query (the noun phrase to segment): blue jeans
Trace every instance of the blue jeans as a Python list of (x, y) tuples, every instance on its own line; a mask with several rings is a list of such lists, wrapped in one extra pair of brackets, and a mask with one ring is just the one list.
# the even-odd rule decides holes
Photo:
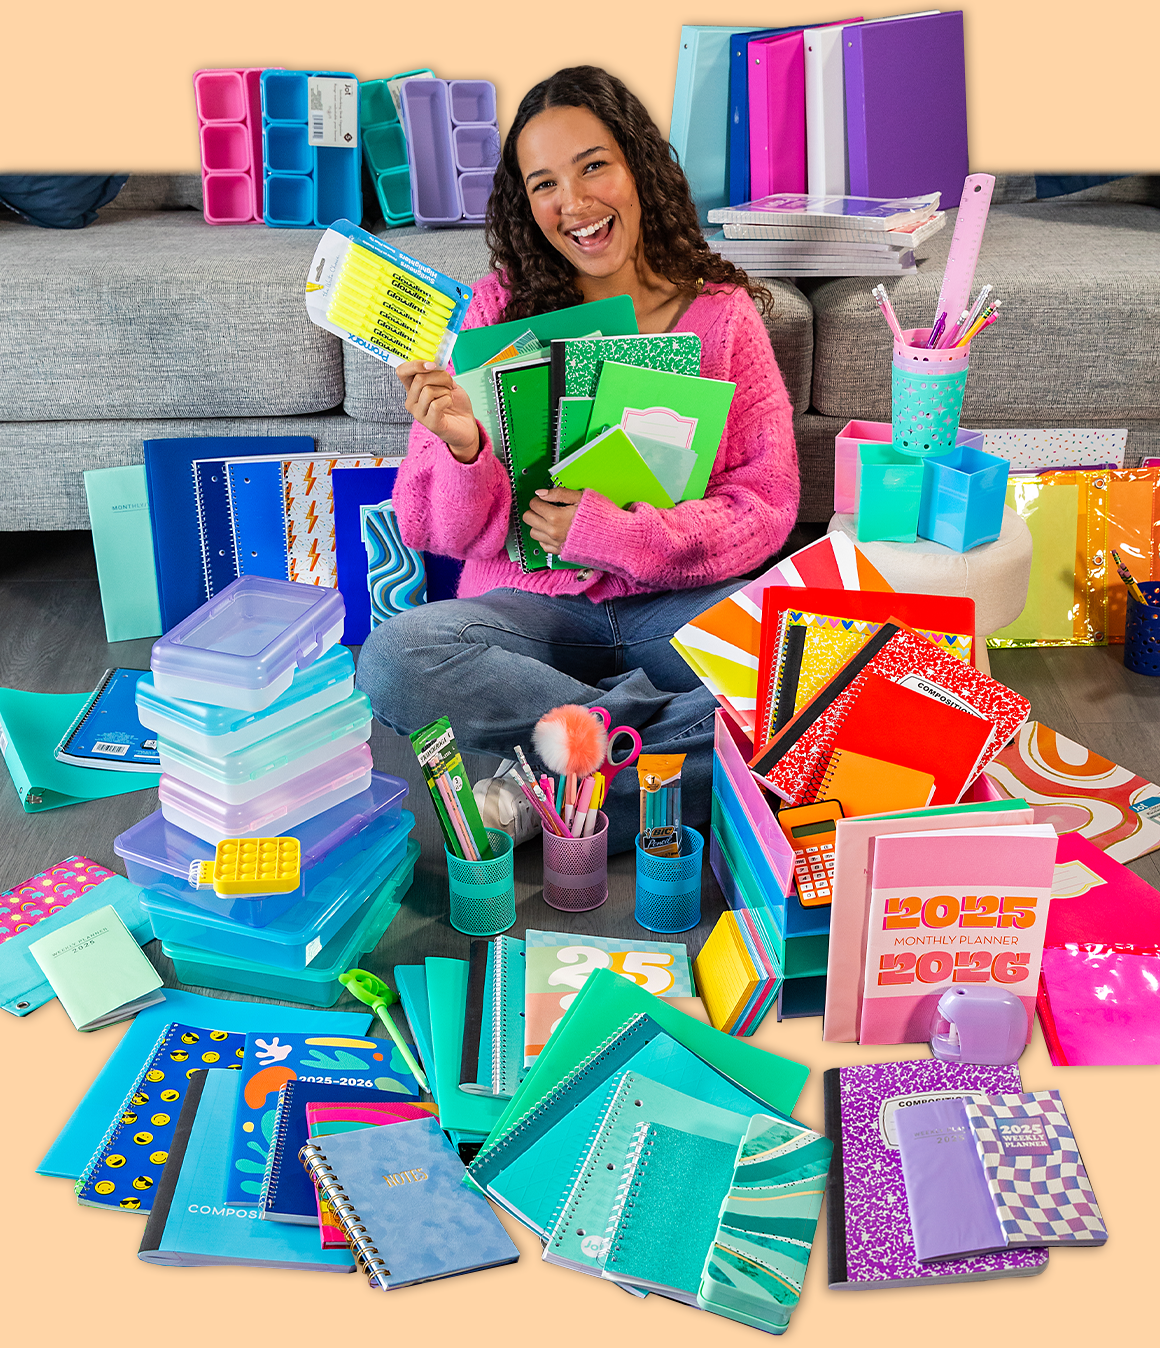
[[(677, 628), (738, 589), (738, 581), (702, 588), (595, 603), (578, 596), (552, 597), (504, 587), (474, 598), (437, 601), (396, 616), (372, 631), (358, 658), (357, 686), (369, 696), (377, 719), (405, 735), (446, 714), (462, 750), (508, 758), (518, 742), (535, 763), (531, 730), (546, 711), (566, 703), (606, 707), (613, 726), (630, 725), (641, 734), (645, 753), (685, 753), (682, 775), (683, 820), (704, 833), (710, 810), (715, 700), (668, 642)], [(604, 809), (609, 816), (609, 853), (631, 850), (638, 829), (639, 799), (636, 769), (626, 769), (614, 777)]]

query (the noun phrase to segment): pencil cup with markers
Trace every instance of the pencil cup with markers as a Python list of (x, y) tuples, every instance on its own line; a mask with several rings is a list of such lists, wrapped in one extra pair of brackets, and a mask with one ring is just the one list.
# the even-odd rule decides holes
[(1148, 603), (1142, 604), (1129, 590), (1126, 597), (1126, 612), (1124, 658), (1124, 667), (1140, 674), (1156, 676), (1160, 674), (1160, 581), (1138, 581), (1135, 585)]
[(500, 830), (488, 829), (487, 834), (493, 856), (487, 860), (468, 861), (459, 857), (445, 845), (445, 854), (450, 894), (450, 922), (456, 929), (470, 936), (489, 937), (505, 931), (513, 925), (516, 918), (513, 864), (513, 841), (510, 835)]
[(595, 830), (590, 836), (574, 837), (559, 837), (545, 829), (543, 833), (544, 899), (549, 906), (565, 912), (587, 912), (602, 905), (608, 897), (607, 861), (608, 817), (601, 811), (597, 811)]
[(930, 335), (930, 329), (913, 329), (902, 332), (903, 341), (895, 340), (892, 370), (892, 428), (894, 449), (901, 453), (918, 457), (938, 456), (950, 453), (955, 447), (969, 363), (969, 346), (927, 349), (925, 343)]

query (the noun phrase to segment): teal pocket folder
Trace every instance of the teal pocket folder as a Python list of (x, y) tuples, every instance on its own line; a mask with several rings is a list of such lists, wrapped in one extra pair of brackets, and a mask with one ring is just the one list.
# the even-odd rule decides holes
[(153, 536), (144, 464), (85, 471), (84, 477), (107, 641), (114, 642), (161, 636), (162, 630), (155, 566)]

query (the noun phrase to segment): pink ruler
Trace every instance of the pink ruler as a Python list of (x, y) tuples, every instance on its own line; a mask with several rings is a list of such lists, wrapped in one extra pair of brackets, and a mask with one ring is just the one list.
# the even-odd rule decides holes
[(945, 313), (947, 329), (956, 324), (963, 310), (970, 308), (970, 296), (996, 178), (992, 174), (969, 175), (965, 180), (940, 294), (931, 325), (936, 324), (940, 314)]

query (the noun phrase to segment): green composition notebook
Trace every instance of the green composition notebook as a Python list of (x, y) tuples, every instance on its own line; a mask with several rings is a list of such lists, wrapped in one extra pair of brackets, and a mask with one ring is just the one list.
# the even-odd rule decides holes
[(457, 337), (453, 353), (453, 364), (456, 380), (464, 372), (483, 365), (511, 343), (530, 331), (544, 346), (558, 338), (576, 337), (595, 332), (612, 335), (635, 334), (638, 329), (631, 297), (622, 295), (525, 318), (483, 327), (464, 329)]
[(548, 555), (532, 537), (528, 526), (522, 518), (537, 490), (551, 485), (549, 475), (552, 464), (548, 397), (550, 372), (547, 358), (495, 366), (493, 374), (497, 415), (504, 458), (512, 488), (512, 524), (519, 563), (525, 573), (549, 567)]
[[(591, 1141), (561, 1198), (559, 1213), (549, 1231), (543, 1259), (574, 1270), (600, 1276), (609, 1245), (602, 1237), (611, 1223), (620, 1194), (625, 1158), (643, 1121), (667, 1126), (703, 1145), (703, 1157), (722, 1150), (724, 1169), (721, 1183), (706, 1196), (700, 1161), (694, 1161), (687, 1173), (684, 1200), (674, 1210), (680, 1214), (678, 1224), (683, 1224), (702, 1198), (708, 1209), (708, 1229), (696, 1259), (694, 1294), (739, 1144), (753, 1115), (752, 1099), (734, 1088), (729, 1108), (709, 1103), (630, 1070), (624, 1073), (606, 1101)], [(697, 1175), (697, 1185), (688, 1185), (688, 1175)]]
[(612, 427), (560, 462), (551, 471), (551, 479), (559, 486), (576, 490), (592, 488), (622, 508), (639, 501), (661, 508), (672, 507), (674, 501), (626, 433), (619, 427)]
[(688, 479), (681, 500), (703, 499), (718, 450), (736, 386), (729, 382), (648, 369), (640, 369), (606, 360), (601, 366), (590, 422), (592, 431), (619, 424), (634, 440), (638, 435), (693, 450), (698, 460)]

